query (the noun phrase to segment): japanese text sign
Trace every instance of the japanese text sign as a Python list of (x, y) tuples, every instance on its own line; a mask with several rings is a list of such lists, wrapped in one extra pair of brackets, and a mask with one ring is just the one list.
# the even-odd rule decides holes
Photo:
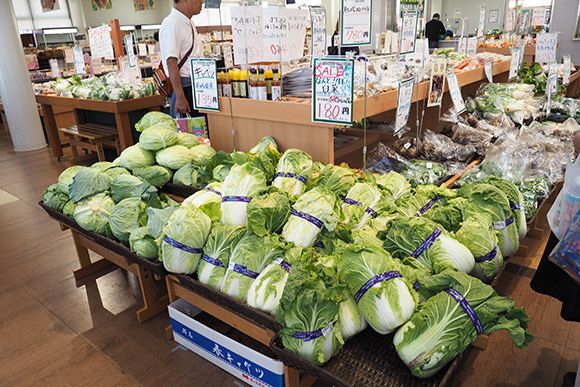
[(462, 114), (465, 110), (465, 105), (464, 100), (462, 96), (461, 91), (456, 74), (454, 73), (452, 69), (449, 69), (446, 75), (447, 77), (447, 81), (451, 98), (453, 102), (456, 114)]
[(354, 61), (351, 59), (326, 59), (314, 58), (313, 65), (312, 90), (313, 90), (312, 109), (312, 122), (319, 122), (334, 123), (348, 125), (352, 125), (353, 109), (353, 103)]
[(545, 63), (549, 64), (556, 61), (556, 57), (558, 41), (558, 33), (538, 33), (536, 38), (536, 42), (535, 61), (540, 64)]
[(402, 26), (400, 36), (400, 54), (405, 54), (410, 53), (415, 51), (415, 43), (417, 31), (417, 20), (418, 20), (416, 11), (403, 11), (402, 18)]
[(91, 56), (95, 58), (103, 58), (112, 60), (114, 57), (113, 47), (111, 38), (107, 24), (99, 27), (91, 28), (88, 31), (90, 48), (91, 52)]
[(193, 101), (194, 109), (211, 110), (219, 111), (218, 87), (217, 78), (216, 64), (214, 59), (202, 58), (190, 58), (191, 68), (191, 77), (193, 96)]
[(522, 56), (521, 53), (522, 47), (513, 47), (509, 50), (511, 51), (511, 56), (509, 73), (508, 78), (510, 80), (514, 79), (517, 75), (521, 65)]
[(372, 0), (342, 0), (340, 17), (341, 27), (341, 46), (352, 46), (367, 45), (371, 44), (372, 7)]
[(324, 7), (310, 7), (311, 33), (312, 31), (311, 44), (311, 55), (314, 59), (314, 57), (322, 57), (326, 55), (326, 12)]
[(411, 106), (415, 81), (414, 78), (410, 78), (399, 82), (398, 92), (397, 107), (395, 123), (394, 134), (397, 135), (402, 132), (407, 125)]

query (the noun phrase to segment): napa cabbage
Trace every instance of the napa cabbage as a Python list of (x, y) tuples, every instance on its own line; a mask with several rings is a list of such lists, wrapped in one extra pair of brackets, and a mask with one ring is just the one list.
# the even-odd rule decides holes
[(221, 221), (225, 224), (243, 226), (247, 225), (247, 204), (251, 201), (252, 197), (266, 190), (266, 178), (262, 170), (261, 170), (251, 163), (245, 163), (241, 165), (234, 165), (223, 183), (221, 208), (222, 216)]
[(282, 156), (278, 162), (277, 171), (272, 185), (282, 191), (285, 192), (292, 197), (297, 197), (305, 191), (307, 180), (313, 165), (312, 157), (305, 152), (298, 149), (288, 149)]

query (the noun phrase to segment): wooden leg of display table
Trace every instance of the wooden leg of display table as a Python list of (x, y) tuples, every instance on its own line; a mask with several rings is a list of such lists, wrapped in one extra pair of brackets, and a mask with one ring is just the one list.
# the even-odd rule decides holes
[[(174, 284), (178, 283), (179, 281), (175, 276), (171, 275), (166, 275), (166, 284), (168, 296), (168, 303), (171, 303), (177, 300), (179, 297), (176, 296), (174, 290)], [(171, 323), (165, 329), (165, 336), (168, 341), (172, 341), (174, 338)]]
[(118, 132), (119, 141), (121, 150), (123, 150), (133, 144), (132, 130), (129, 118), (128, 113), (115, 113), (115, 119)]
[(314, 376), (306, 374), (300, 376), (299, 371), (291, 367), (285, 366), (284, 369), (285, 387), (309, 387), (313, 385), (317, 380)]
[(72, 235), (80, 267), (81, 268), (72, 272), (76, 280), (78, 281), (88, 276), (104, 270), (111, 267), (111, 263), (105, 259), (99, 260), (93, 263), (91, 262), (88, 248), (83, 244), (83, 241), (79, 234), (73, 230), (71, 230)]
[(153, 317), (163, 310), (165, 310), (168, 304), (168, 300), (167, 296), (158, 297), (157, 292), (157, 288), (155, 279), (153, 274), (144, 267), (136, 264), (132, 265), (133, 266), (140, 283), (144, 307), (137, 311), (137, 317), (139, 322), (143, 322)]

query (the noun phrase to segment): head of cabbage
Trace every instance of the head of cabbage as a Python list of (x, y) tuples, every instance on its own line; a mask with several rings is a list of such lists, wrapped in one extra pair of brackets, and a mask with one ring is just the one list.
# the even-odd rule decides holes
[(169, 115), (162, 112), (154, 111), (146, 113), (135, 125), (135, 131), (142, 132), (148, 128), (158, 123), (163, 122), (166, 126), (170, 127), (175, 131), (177, 127), (175, 120)]
[(188, 148), (184, 146), (180, 145), (174, 145), (167, 148), (158, 151), (155, 157), (156, 162), (160, 165), (169, 168), (173, 170), (177, 170), (187, 164), (192, 163), (192, 151)]
[(139, 137), (139, 145), (144, 149), (153, 151), (157, 151), (168, 147), (177, 143), (178, 141), (178, 134), (173, 128), (169, 127), (162, 122), (154, 125), (144, 130)]
[(104, 193), (100, 193), (80, 201), (76, 206), (74, 212), (74, 219), (79, 225), (81, 227), (86, 230), (109, 236), (112, 235), (109, 224), (109, 220), (111, 212), (115, 204), (111, 197)]
[(130, 170), (141, 167), (150, 166), (155, 164), (155, 155), (152, 151), (146, 150), (141, 147), (137, 144), (128, 147), (122, 151), (119, 157), (119, 165)]
[(137, 228), (146, 226), (147, 222), (147, 205), (142, 201), (140, 197), (130, 197), (122, 200), (112, 208), (109, 220), (109, 225), (114, 236), (121, 242), (128, 242), (131, 232)]

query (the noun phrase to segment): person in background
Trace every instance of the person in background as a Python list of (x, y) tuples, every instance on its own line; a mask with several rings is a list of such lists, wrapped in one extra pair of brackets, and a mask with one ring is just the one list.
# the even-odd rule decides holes
[(195, 26), (191, 18), (201, 12), (204, 0), (174, 0), (174, 7), (171, 12), (162, 22), (159, 34), (161, 57), (164, 68), (170, 79), (173, 89), (171, 100), (170, 114), (174, 117), (179, 113), (189, 113), (193, 104), (189, 57), (202, 56), (202, 44), (196, 31)]
[(437, 13), (435, 13), (430, 21), (426, 23), (425, 30), (425, 35), (428, 39), (429, 43), (429, 48), (438, 48), (439, 35), (446, 35), (446, 29), (444, 25), (440, 20), (440, 15)]

